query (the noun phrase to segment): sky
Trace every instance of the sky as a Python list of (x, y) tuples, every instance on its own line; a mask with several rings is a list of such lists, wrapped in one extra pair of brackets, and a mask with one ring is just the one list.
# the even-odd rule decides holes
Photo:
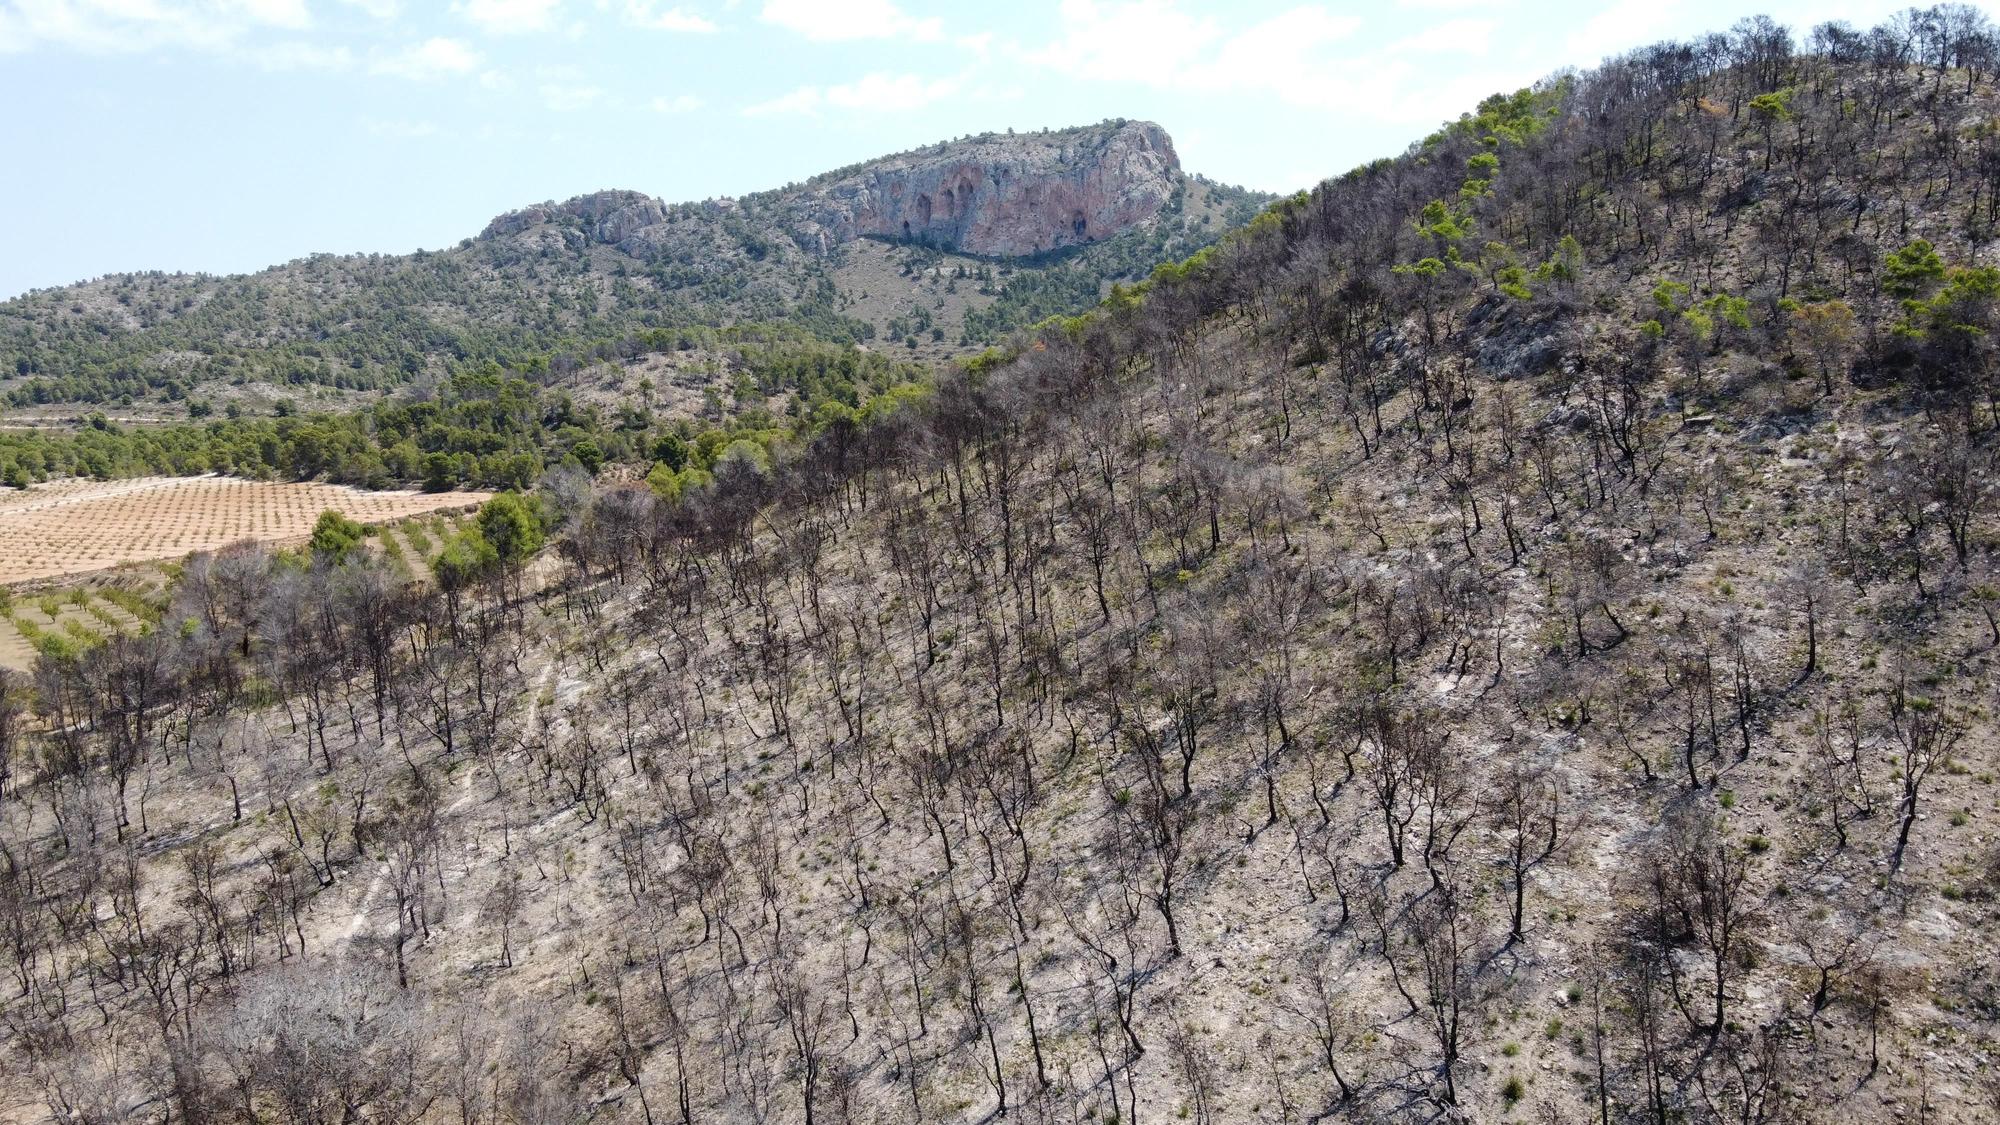
[(1168, 130), (1188, 171), (1272, 192), (1295, 190), (1405, 146), (1485, 96), (1660, 39), (1720, 30), (1754, 10), (1804, 32), (1818, 20), (1840, 18), (1865, 28), (1905, 5), (1864, 0), (1777, 0), (1752, 8), (1719, 0), (1326, 0), (992, 0), (952, 3), (894, 0), (0, 0), (0, 264), (0, 297), (125, 270), (245, 272), (317, 252), (403, 252), (453, 245), (505, 210), (604, 188), (631, 188), (678, 202), (768, 189), (879, 155), (976, 132), (1076, 125), (1116, 117), (1155, 120)]

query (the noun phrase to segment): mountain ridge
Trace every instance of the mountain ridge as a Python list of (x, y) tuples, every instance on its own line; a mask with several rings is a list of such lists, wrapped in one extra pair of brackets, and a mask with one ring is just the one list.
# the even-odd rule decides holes
[(1267, 197), (1184, 173), (1164, 130), (1152, 123), (1115, 121), (1044, 133), (984, 134), (866, 161), (773, 191), (675, 205), (623, 188), (515, 209), (450, 248), (407, 254), (312, 255), (246, 275), (121, 273), (0, 302), (0, 397), (11, 407), (69, 403), (181, 402), (245, 384), (378, 391), (467, 362), (514, 362), (658, 329), (784, 321), (843, 344), (890, 336), (930, 359), (974, 349), (1051, 312), (1072, 312), (1094, 301), (1112, 281), (1139, 279), (1161, 262), (1184, 258), (1251, 214)]
[(1087, 244), (1153, 219), (1169, 199), (1182, 170), (1169, 135), (1157, 123), (1119, 120), (1096, 125), (1036, 133), (985, 133), (882, 156), (773, 191), (675, 204), (632, 189), (606, 189), (508, 211), (490, 221), (477, 238), (483, 241), (515, 237), (548, 228), (572, 230), (636, 257), (654, 257), (674, 249), (674, 225), (698, 215), (713, 216), (770, 206), (802, 250), (824, 256), (836, 246), (866, 237), (913, 241), (992, 258), (1027, 257)]

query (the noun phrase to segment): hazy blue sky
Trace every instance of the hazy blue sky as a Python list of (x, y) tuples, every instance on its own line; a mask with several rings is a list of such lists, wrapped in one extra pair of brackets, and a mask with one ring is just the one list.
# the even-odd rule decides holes
[(1788, 0), (1752, 8), (1716, 0), (1258, 2), (1107, 0), (931, 4), (902, 0), (0, 0), (0, 296), (113, 271), (151, 268), (239, 272), (319, 251), (401, 251), (454, 244), (501, 210), (605, 187), (634, 188), (675, 201), (759, 190), (887, 152), (966, 133), (1146, 117), (1168, 128), (1188, 169), (1257, 188), (1288, 191), (1402, 147), (1487, 94), (1656, 39), (1721, 28), (1761, 9), (1800, 31), (1826, 17), (1867, 25), (1904, 5), (1860, 0)]

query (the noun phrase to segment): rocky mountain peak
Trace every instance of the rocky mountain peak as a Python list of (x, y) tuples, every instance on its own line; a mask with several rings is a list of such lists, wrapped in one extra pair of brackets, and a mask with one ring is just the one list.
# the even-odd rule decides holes
[(913, 240), (996, 257), (1025, 256), (1098, 240), (1152, 219), (1172, 196), (1182, 171), (1166, 131), (1149, 122), (1126, 122), (1090, 128), (1038, 134), (994, 134), (876, 161), (830, 183), (818, 185), (804, 203), (805, 217), (795, 228), (802, 239), (834, 244), (865, 236)]
[(617, 244), (627, 233), (666, 220), (666, 207), (661, 201), (636, 191), (606, 190), (576, 197), (561, 203), (543, 203), (503, 214), (490, 222), (480, 236), (486, 239), (503, 237), (548, 224), (559, 224), (585, 227), (599, 241)]
[[(1178, 189), (1183, 175), (1170, 137), (1151, 122), (1114, 121), (1087, 127), (1032, 133), (990, 133), (873, 160), (758, 199), (758, 210), (804, 251), (820, 255), (863, 236), (913, 241), (985, 256), (1023, 257), (1100, 240), (1153, 219)], [(654, 258), (688, 236), (669, 221), (678, 209), (634, 191), (601, 191), (558, 203), (545, 203), (507, 213), (489, 223), (481, 238), (609, 244), (637, 257)], [(705, 215), (738, 209), (733, 201), (717, 200), (696, 206)]]

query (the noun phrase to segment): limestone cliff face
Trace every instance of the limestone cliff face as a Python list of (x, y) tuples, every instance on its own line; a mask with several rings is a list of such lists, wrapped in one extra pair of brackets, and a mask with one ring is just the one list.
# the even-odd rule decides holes
[(1127, 122), (1121, 126), (1047, 134), (996, 136), (883, 160), (818, 189), (799, 232), (809, 238), (823, 232), (832, 244), (867, 236), (916, 240), (981, 255), (1019, 257), (1094, 241), (1152, 219), (1174, 193), (1181, 170), (1170, 140), (1159, 125)]
[(722, 200), (672, 207), (635, 191), (605, 191), (510, 212), (491, 221), (481, 238), (510, 240), (526, 249), (604, 244), (645, 259), (711, 247), (719, 221), (726, 215), (788, 241), (809, 254), (822, 254), (863, 236), (913, 241), (985, 256), (1021, 257), (1100, 240), (1155, 218), (1181, 183), (1181, 169), (1169, 137), (1157, 124), (1118, 122), (1035, 134), (990, 134), (874, 161), (782, 191), (738, 201)]

